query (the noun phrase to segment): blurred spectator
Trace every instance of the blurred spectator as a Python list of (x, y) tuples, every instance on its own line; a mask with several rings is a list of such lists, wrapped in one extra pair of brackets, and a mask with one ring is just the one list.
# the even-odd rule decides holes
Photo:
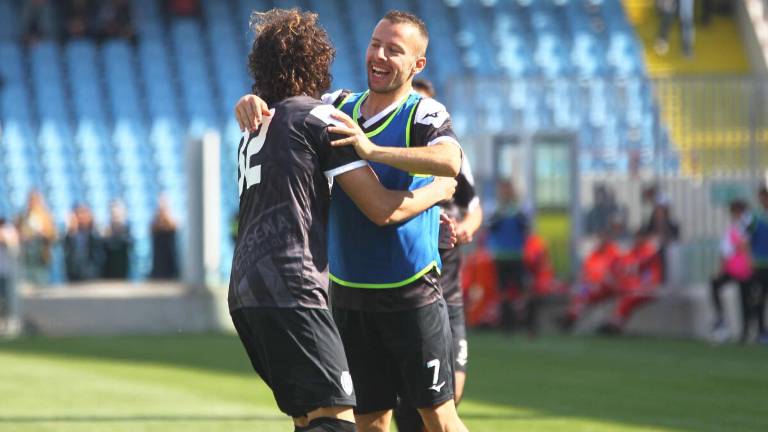
[(98, 21), (100, 36), (104, 38), (123, 38), (133, 41), (135, 38), (135, 31), (132, 18), (132, 11), (128, 0), (108, 0), (103, 2), (98, 12)]
[(679, 224), (671, 217), (670, 201), (669, 197), (661, 193), (656, 185), (652, 185), (643, 189), (642, 196), (643, 203), (650, 205), (651, 211), (647, 221), (642, 228), (644, 230), (654, 237), (658, 245), (658, 252), (660, 256), (662, 265), (662, 278), (665, 283), (667, 280), (667, 253), (671, 244), (678, 241), (680, 237), (680, 231)]
[(110, 223), (103, 236), (103, 244), (105, 257), (103, 275), (106, 279), (127, 279), (130, 271), (130, 257), (133, 245), (133, 240), (131, 236), (129, 227), (126, 220), (126, 210), (122, 201), (116, 201), (111, 204), (110, 211)]
[(34, 43), (40, 40), (51, 39), (57, 35), (57, 12), (53, 0), (29, 0), (22, 3), (21, 18), (23, 36), (26, 43)]
[(185, 17), (191, 17), (198, 16), (200, 12), (199, 4), (199, 0), (166, 0), (166, 8), (170, 16)]
[(757, 293), (757, 298), (755, 310), (755, 315), (758, 321), (759, 337), (759, 341), (764, 344), (768, 344), (768, 332), (766, 328), (765, 315), (766, 300), (768, 296), (768, 188), (762, 186), (758, 192), (758, 200), (761, 208), (757, 211), (753, 213), (747, 221), (747, 231), (749, 238), (751, 248), (753, 272), (753, 279)]
[(22, 257), (26, 280), (35, 285), (40, 286), (46, 285), (50, 278), (51, 248), (57, 236), (54, 220), (45, 203), (42, 194), (37, 191), (31, 191), (26, 211), (19, 220), (18, 227), (22, 248)]
[(179, 277), (176, 237), (177, 229), (177, 224), (171, 213), (167, 199), (163, 196), (159, 202), (156, 214), (153, 219), (151, 229), (153, 258), (150, 277), (154, 279), (175, 279)]
[[(514, 185), (511, 180), (500, 180), (497, 185), (497, 206), (488, 226), (488, 235), (487, 246), (494, 258), (498, 275), (498, 288), (501, 294), (502, 320), (502, 326), (507, 330), (511, 331), (514, 327), (517, 318), (515, 312), (516, 307), (512, 299), (521, 299), (525, 305), (518, 309), (525, 309), (527, 317), (532, 318), (529, 309), (530, 305), (526, 284), (526, 275), (523, 260), (524, 247), (529, 231), (529, 223), (528, 218), (519, 205), (519, 200)], [(531, 331), (533, 323), (529, 321), (528, 326)]]
[(614, 297), (617, 293), (616, 266), (622, 254), (620, 247), (615, 241), (613, 231), (609, 228), (602, 230), (594, 250), (586, 258), (582, 266), (581, 279), (571, 297), (566, 315), (559, 320), (560, 327), (564, 330), (570, 330), (582, 315), (586, 307)]
[(19, 247), (19, 241), (16, 229), (6, 218), (0, 216), (0, 319), (7, 319), (13, 312), (12, 308), (13, 300), (16, 294), (12, 291), (14, 288), (14, 284), (16, 263)]
[(601, 325), (598, 331), (607, 334), (614, 334), (621, 333), (632, 315), (639, 307), (654, 299), (656, 295), (656, 291), (662, 282), (662, 268), (661, 259), (658, 253), (658, 246), (647, 231), (640, 229), (635, 235), (634, 243), (630, 249), (619, 256), (613, 268), (615, 274), (614, 278), (616, 285), (614, 289), (619, 298), (612, 316), (608, 322)]
[(414, 78), (412, 82), (412, 86), (414, 90), (426, 97), (434, 98), (435, 93), (433, 84), (428, 80), (420, 78)]
[(654, 48), (657, 54), (662, 55), (668, 54), (669, 46), (669, 33), (677, 15), (679, 19), (681, 29), (682, 47), (685, 56), (690, 57), (693, 53), (693, 46), (695, 34), (694, 23), (694, 0), (657, 0), (657, 7), (660, 17), (660, 23), (657, 40)]
[(530, 293), (527, 306), (527, 314), (526, 318), (530, 336), (535, 336), (538, 332), (539, 323), (538, 317), (540, 306), (548, 296), (565, 292), (565, 286), (556, 278), (555, 271), (549, 253), (549, 249), (544, 239), (532, 231), (527, 237), (524, 248), (523, 260), (527, 277), (528, 289)]
[(680, 236), (680, 231), (679, 224), (671, 218), (670, 204), (667, 200), (655, 205), (650, 219), (644, 227), (659, 238), (660, 242), (665, 245), (678, 240)]
[(104, 262), (104, 252), (101, 238), (95, 227), (91, 210), (84, 203), (76, 206), (70, 218), (68, 229), (64, 241), (64, 252), (66, 273), (68, 280), (72, 282), (92, 280), (100, 277)]
[(620, 206), (616, 201), (614, 192), (604, 184), (595, 184), (593, 187), (593, 206), (588, 212), (585, 219), (585, 233), (588, 235), (597, 235), (609, 226), (617, 226), (621, 229), (616, 235), (622, 235), (626, 227), (627, 214), (626, 209)]
[(739, 200), (733, 200), (729, 206), (729, 210), (731, 221), (724, 234), (720, 246), (722, 259), (720, 272), (711, 282), (711, 295), (715, 316), (712, 332), (713, 339), (720, 342), (724, 341), (730, 336), (724, 320), (723, 306), (721, 300), (721, 290), (728, 282), (735, 282), (739, 285), (742, 320), (742, 329), (740, 339), (742, 343), (747, 341), (751, 310), (751, 301), (750, 282), (752, 271), (748, 239), (746, 235), (744, 223), (748, 208), (746, 202)]
[(95, 32), (96, 14), (97, 10), (89, 0), (64, 0), (63, 16), (65, 27), (65, 37), (70, 38), (91, 37), (95, 36)]
[(461, 273), (466, 315), (466, 322), (469, 327), (479, 327), (488, 328), (497, 327), (499, 323), (500, 290), (498, 288), (498, 278), (494, 258), (485, 246), (485, 236), (479, 236), (477, 249), (469, 253), (465, 258)]

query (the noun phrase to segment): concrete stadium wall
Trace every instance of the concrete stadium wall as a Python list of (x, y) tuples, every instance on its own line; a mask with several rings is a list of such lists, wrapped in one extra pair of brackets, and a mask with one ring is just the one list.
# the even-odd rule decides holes
[[(711, 303), (709, 286), (705, 284), (698, 284), (682, 288), (663, 288), (656, 299), (640, 307), (630, 319), (625, 330), (630, 335), (701, 340), (710, 341), (714, 315)], [(577, 334), (592, 334), (603, 324), (611, 320), (616, 303), (613, 299), (588, 308), (573, 330)], [(727, 326), (733, 339), (737, 338), (741, 327), (741, 314), (739, 309), (738, 292), (736, 285), (723, 291), (723, 302)], [(557, 332), (556, 320), (566, 312), (567, 302), (563, 299), (546, 302), (541, 309), (539, 320), (543, 332)]]
[[(25, 285), (21, 290), (23, 331), (27, 334), (54, 336), (68, 336), (142, 334), (194, 333), (232, 330), (226, 302), (226, 288), (220, 287), (210, 290), (191, 290), (182, 284), (93, 282), (88, 284), (72, 284), (37, 290)], [(669, 337), (708, 340), (713, 318), (708, 286), (699, 284), (680, 288), (664, 287), (658, 299), (640, 308), (629, 322), (627, 329), (629, 334), (660, 337)], [(576, 333), (589, 334), (611, 317), (615, 303), (610, 301), (589, 309), (575, 329)], [(554, 332), (556, 319), (564, 313), (567, 305), (564, 299), (555, 299), (541, 307), (540, 323), (543, 331)], [(729, 326), (733, 335), (739, 330), (740, 314), (738, 307), (737, 291), (736, 287), (724, 290), (724, 303)]]
[(178, 332), (201, 332), (218, 331), (228, 328), (228, 316), (226, 312), (226, 291), (222, 294), (221, 290), (189, 289), (183, 284), (171, 283), (145, 283), (101, 282), (82, 284), (71, 284), (39, 289), (23, 286), (21, 290), (21, 311), (22, 329), (25, 333), (58, 336), (87, 335), (158, 334)]

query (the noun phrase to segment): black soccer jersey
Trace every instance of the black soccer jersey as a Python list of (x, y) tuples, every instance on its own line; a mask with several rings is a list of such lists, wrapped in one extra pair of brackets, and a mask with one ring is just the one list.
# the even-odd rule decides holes
[[(479, 199), (475, 190), (473, 175), (468, 160), (465, 155), (462, 162), (461, 170), (457, 178), (457, 186), (452, 200), (441, 205), (445, 213), (456, 221), (461, 221), (468, 211), (475, 209), (479, 204)], [(440, 282), (444, 297), (449, 305), (458, 306), (463, 305), (462, 293), (460, 288), (459, 273), (461, 262), (460, 246), (449, 249), (440, 249), (443, 266)]]
[(328, 303), (327, 219), (330, 200), (329, 183), (334, 176), (365, 165), (352, 146), (332, 148), (327, 128), (329, 124), (338, 123), (330, 117), (334, 107), (305, 96), (287, 98), (273, 106), (273, 115), (265, 117), (258, 130), (241, 140), (238, 150), (238, 180), (240, 197), (239, 228), (232, 266), (228, 298), (230, 311), (245, 307), (293, 307), (326, 308)]

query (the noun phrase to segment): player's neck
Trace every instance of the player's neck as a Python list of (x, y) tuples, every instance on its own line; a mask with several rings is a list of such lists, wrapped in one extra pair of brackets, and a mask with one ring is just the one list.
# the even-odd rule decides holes
[(373, 91), (369, 91), (368, 95), (363, 103), (361, 107), (361, 113), (364, 118), (368, 119), (378, 114), (390, 106), (401, 101), (407, 95), (413, 90), (409, 82), (397, 89), (386, 93), (378, 93)]

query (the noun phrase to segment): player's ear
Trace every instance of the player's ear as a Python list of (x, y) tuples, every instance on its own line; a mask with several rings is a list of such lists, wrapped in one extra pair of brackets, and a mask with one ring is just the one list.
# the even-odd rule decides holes
[(427, 60), (425, 56), (421, 56), (416, 58), (414, 70), (414, 74), (417, 74), (424, 70), (426, 66)]

